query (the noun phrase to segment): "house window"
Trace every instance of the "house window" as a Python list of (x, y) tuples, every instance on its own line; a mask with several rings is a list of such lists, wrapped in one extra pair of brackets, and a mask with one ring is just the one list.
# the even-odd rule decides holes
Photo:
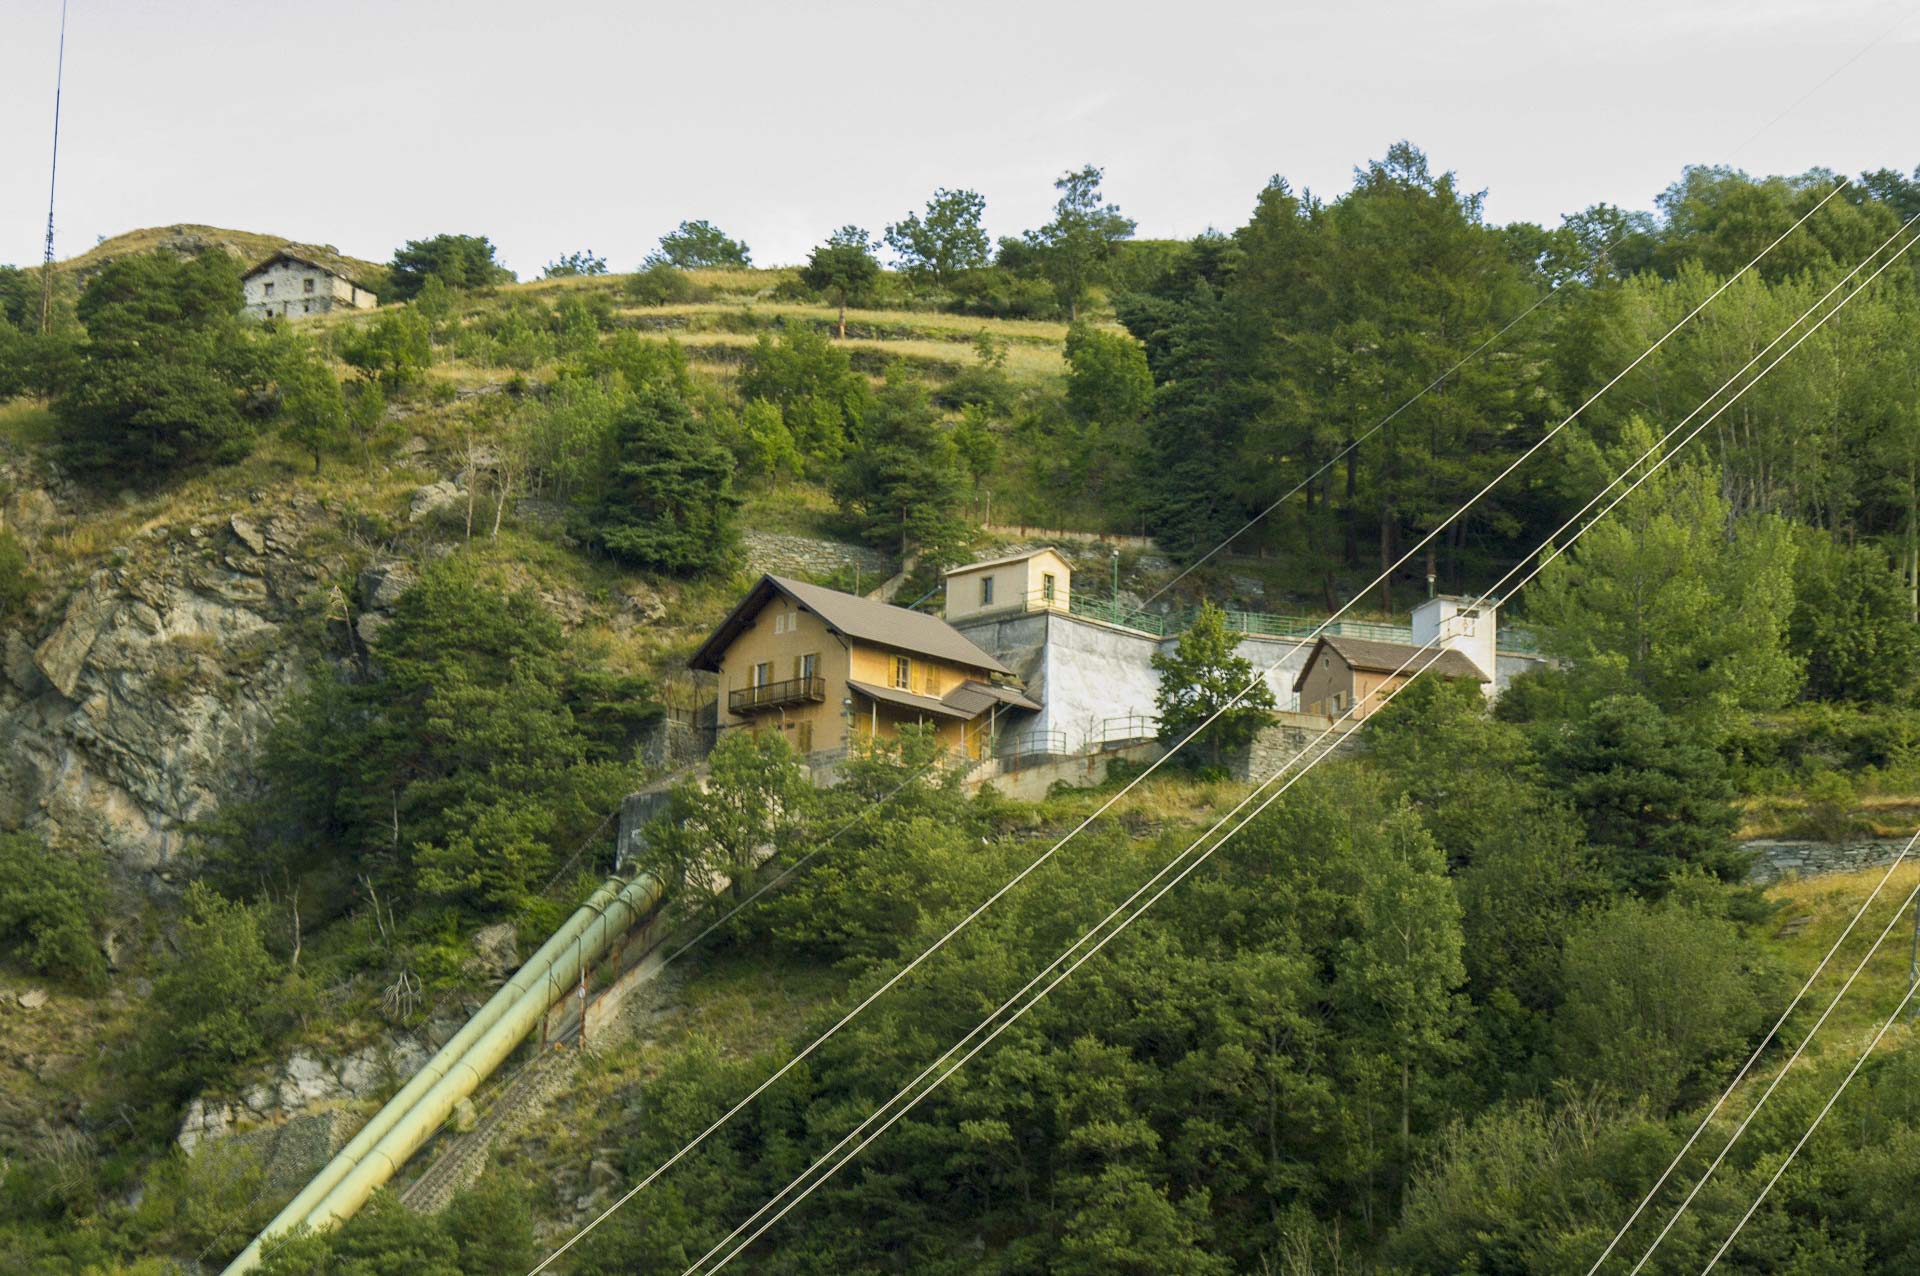
[(980, 584), (980, 602), (982, 606), (990, 605), (993, 601), (993, 586), (994, 582), (992, 576), (982, 577)]
[(315, 291), (315, 282), (312, 278), (308, 278), (303, 281), (303, 292), (310, 294)]
[(757, 688), (766, 686), (771, 680), (771, 662), (761, 662), (753, 665), (750, 677), (750, 685)]
[(269, 281), (263, 284), (264, 291), (264, 295), (270, 297), (273, 295), (274, 287), (274, 283)]
[(809, 720), (804, 720), (797, 723), (796, 739), (795, 743), (797, 752), (804, 754), (811, 752), (813, 748), (813, 723)]
[(796, 658), (796, 677), (810, 680), (816, 676), (818, 665), (818, 658), (817, 654), (810, 653)]
[(1050, 603), (1056, 601), (1056, 576), (1051, 573), (1044, 573), (1042, 579), (1042, 594), (1045, 602)]
[(303, 301), (303, 313), (311, 313), (311, 303), (309, 302)]
[(912, 669), (910, 659), (904, 656), (895, 656), (892, 660), (892, 686), (897, 689), (904, 690), (910, 690)]

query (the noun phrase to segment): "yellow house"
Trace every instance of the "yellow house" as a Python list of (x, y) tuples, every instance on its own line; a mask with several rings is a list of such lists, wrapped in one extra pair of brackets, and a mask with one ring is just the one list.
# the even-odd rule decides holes
[(977, 757), (987, 751), (1004, 715), (1013, 710), (1037, 711), (1040, 706), (1007, 682), (1012, 671), (937, 617), (786, 578), (764, 575), (690, 659), (690, 668), (718, 674), (721, 686), (716, 714), (719, 729), (781, 730), (797, 753), (843, 748), (859, 736), (891, 737), (905, 724), (931, 724), (942, 745)]
[(1059, 552), (1049, 547), (1003, 558), (956, 567), (944, 573), (947, 619), (956, 620), (988, 612), (1069, 609), (1070, 566)]
[(1301, 711), (1336, 718), (1364, 719), (1379, 707), (1383, 698), (1415, 673), (1425, 671), (1441, 677), (1467, 678), (1485, 684), (1490, 678), (1468, 656), (1450, 648), (1435, 650), (1409, 644), (1341, 637), (1322, 637), (1316, 642), (1293, 685)]

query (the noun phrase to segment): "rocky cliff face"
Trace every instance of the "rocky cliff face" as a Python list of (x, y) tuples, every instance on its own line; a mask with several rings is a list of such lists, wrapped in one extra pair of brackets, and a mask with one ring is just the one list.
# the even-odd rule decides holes
[(323, 515), (316, 505), (296, 505), (148, 527), (112, 551), (111, 562), (88, 576), (48, 621), (12, 628), (2, 636), (5, 680), (0, 687), (0, 825), (87, 818), (105, 823), (110, 851), (129, 868), (158, 868), (180, 851), (183, 826), (212, 814), (219, 798), (241, 786), (274, 707), (289, 690), (300, 669), (298, 621), (325, 618), (345, 558), (316, 551), (309, 542)]

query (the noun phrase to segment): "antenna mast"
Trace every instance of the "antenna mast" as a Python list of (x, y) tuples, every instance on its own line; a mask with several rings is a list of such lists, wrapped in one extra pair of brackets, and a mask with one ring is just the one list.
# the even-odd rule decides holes
[(49, 207), (43, 263), (42, 291), (40, 309), (40, 326), (43, 334), (50, 333), (52, 318), (52, 288), (54, 257), (54, 201), (57, 178), (57, 161), (60, 113), (64, 63), (64, 39), (67, 11), (67, 0), (62, 0), (58, 58), (56, 70), (56, 91), (53, 134), (52, 160), (50, 168)]

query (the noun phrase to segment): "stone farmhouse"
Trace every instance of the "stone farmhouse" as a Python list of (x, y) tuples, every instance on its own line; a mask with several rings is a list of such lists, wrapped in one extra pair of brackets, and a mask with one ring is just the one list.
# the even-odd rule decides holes
[(305, 256), (289, 251), (279, 251), (243, 275), (244, 315), (261, 320), (271, 317), (298, 319), (324, 313), (336, 308), (367, 309), (377, 307), (377, 297), (344, 272), (340, 263), (329, 264), (317, 256)]

